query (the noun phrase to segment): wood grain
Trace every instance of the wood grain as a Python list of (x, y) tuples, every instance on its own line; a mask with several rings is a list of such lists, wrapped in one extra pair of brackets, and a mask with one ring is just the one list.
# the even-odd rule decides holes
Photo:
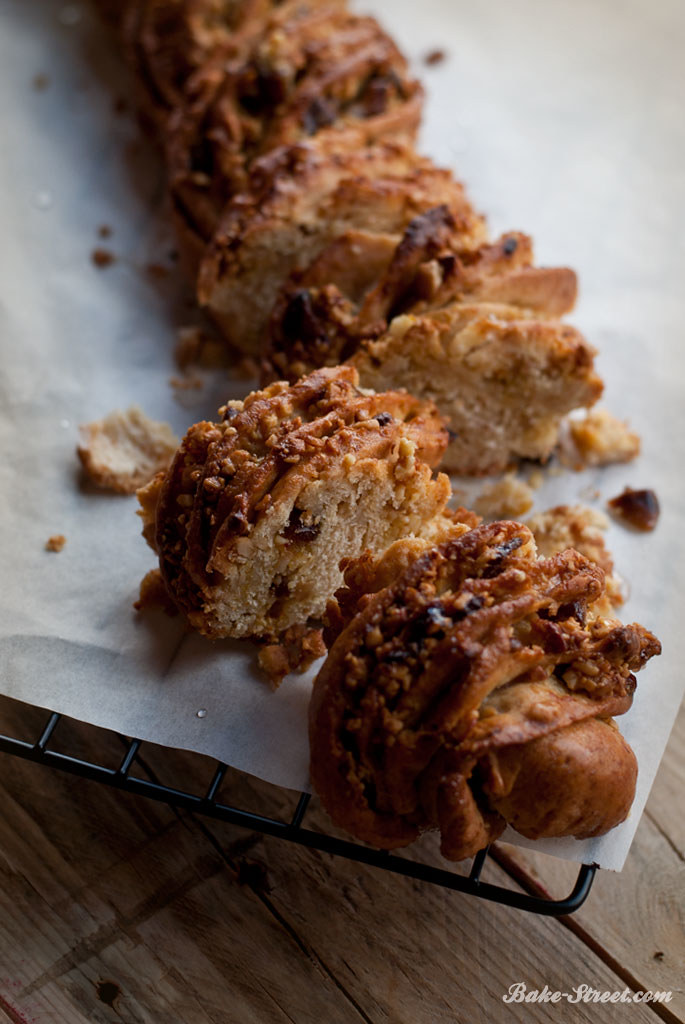
[[(539, 918), (205, 820), (3, 755), (0, 759), (0, 795), (4, 812), (0, 824), (0, 1011), (12, 1022), (190, 1022), (200, 1024), (295, 1022), (434, 1024), (511, 1021), (523, 1015), (501, 1001), (508, 986), (523, 979), (529, 986), (565, 990), (584, 982), (600, 990), (622, 990), (627, 982), (619, 960), (631, 943), (622, 934), (627, 920), (632, 920), (632, 938), (642, 960), (630, 968), (644, 987), (675, 987), (671, 952), (651, 975), (648, 969), (657, 942), (683, 955), (682, 930), (664, 931), (666, 915), (654, 908), (634, 875), (602, 876), (576, 931), (557, 920)], [(525, 1007), (526, 1021), (657, 1021), (654, 1008), (628, 1004), (559, 1006), (536, 1004)], [(193, 780), (203, 789), (213, 768), (203, 757), (145, 746), (145, 768), (169, 783)], [(292, 810), (293, 795), (234, 774), (227, 783), (236, 802), (284, 815)], [(55, 744), (87, 756), (95, 743), (92, 729), (67, 722), (60, 725)], [(15, 732), (23, 707), (1, 701), (0, 728)], [(115, 764), (123, 749), (117, 737), (107, 735), (105, 755)], [(662, 857), (665, 841), (650, 823), (651, 855)], [(504, 869), (491, 864), (487, 879), (510, 885)], [(325, 827), (325, 818), (315, 805), (306, 823)], [(644, 875), (645, 863), (638, 852), (635, 871)], [(419, 854), (433, 857), (430, 837)], [(644, 914), (636, 941), (636, 914)], [(674, 1020), (685, 1020), (680, 1003)], [(637, 904), (631, 919), (624, 907)]]
[[(603, 949), (625, 977), (642, 989), (671, 989), (674, 997), (667, 1009), (678, 1021), (685, 1018), (685, 822), (682, 810), (685, 787), (685, 706), (679, 715), (623, 873), (600, 872), (589, 901), (569, 922), (569, 926), (586, 941)], [(532, 885), (551, 893), (561, 892), (569, 885), (574, 873), (572, 866), (530, 851), (508, 846), (505, 856), (510, 867), (517, 866)]]

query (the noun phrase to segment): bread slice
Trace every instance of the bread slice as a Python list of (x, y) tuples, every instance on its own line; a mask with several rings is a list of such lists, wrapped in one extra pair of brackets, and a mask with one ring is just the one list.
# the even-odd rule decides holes
[(248, 188), (251, 164), (260, 156), (277, 147), (327, 133), (336, 149), (356, 150), (384, 138), (412, 143), (421, 117), (422, 89), (408, 74), (407, 63), (397, 47), (373, 18), (355, 16), (339, 5), (299, 6), (289, 12), (287, 7), (268, 22), (242, 61), (209, 60), (188, 84), (189, 99), (172, 112), (165, 134), (172, 200), (206, 241), (211, 238), (223, 207), (232, 196)]
[(594, 369), (594, 352), (577, 329), (558, 321), (541, 319), (516, 307), (487, 303), (455, 303), (433, 314), (398, 316), (380, 339), (363, 344), (349, 360), (358, 370), (363, 386), (382, 389), (390, 382), (436, 404), (448, 421), (451, 439), (443, 462), (446, 469), (465, 474), (499, 473), (517, 458), (547, 459), (557, 443), (561, 418), (572, 409), (593, 404), (600, 396), (604, 385)]
[(171, 466), (140, 493), (145, 536), (159, 554), (161, 572), (169, 592), (195, 628), (210, 637), (271, 637), (320, 615), (342, 579), (340, 560), (360, 555), (365, 549), (378, 553), (400, 537), (437, 537), (454, 524), (454, 518), (446, 509), (451, 487), (443, 474), (434, 478), (430, 467), (438, 463), (448, 439), (437, 409), (397, 390), (382, 394), (359, 391), (356, 371), (350, 367), (321, 370), (291, 386), (282, 382), (223, 408), (221, 423), (198, 423), (187, 434)]
[(578, 407), (591, 405), (601, 394), (602, 384), (593, 367), (594, 352), (575, 329), (562, 324), (556, 319), (574, 306), (577, 288), (576, 275), (568, 268), (536, 268), (530, 237), (511, 231), (493, 243), (483, 242), (468, 231), (445, 203), (417, 214), (393, 248), (388, 235), (349, 231), (332, 241), (303, 272), (293, 274), (276, 302), (269, 325), (269, 342), (263, 361), (263, 379), (294, 378), (317, 367), (349, 360), (359, 371), (364, 386), (379, 388), (398, 385), (436, 402), (448, 420), (452, 436), (444, 467), (468, 475), (501, 471), (515, 458), (547, 458), (556, 444), (563, 415)]
[(358, 229), (375, 234), (401, 234), (414, 217), (439, 202), (453, 210), (467, 232), (482, 240), (484, 233), (483, 220), (474, 213), (461, 186), (448, 171), (441, 170), (406, 146), (380, 143), (355, 152), (338, 151), (328, 137), (317, 141), (316, 135), (310, 143), (280, 148), (253, 165), (251, 190), (230, 203), (199, 270), (198, 296), (231, 342), (248, 352), (259, 353), (265, 341), (269, 316), (281, 287), (291, 272), (306, 267), (327, 245), (347, 231)]
[(395, 316), (433, 311), (457, 301), (483, 301), (516, 306), (542, 317), (560, 317), (574, 306), (577, 288), (576, 274), (568, 268), (535, 268), (531, 238), (519, 232), (509, 232), (493, 243), (473, 244), (477, 239), (447, 205), (438, 205), (414, 217), (401, 238), (364, 232), (347, 232), (325, 248), (305, 271), (293, 273), (280, 294), (269, 323), (269, 341), (263, 360), (263, 379), (295, 379), (321, 365), (335, 365), (352, 355), (362, 342), (381, 335)]

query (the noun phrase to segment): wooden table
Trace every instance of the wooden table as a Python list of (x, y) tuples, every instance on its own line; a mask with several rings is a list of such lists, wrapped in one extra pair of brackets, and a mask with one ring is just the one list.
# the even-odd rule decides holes
[[(125, 794), (7, 755), (0, 755), (0, 1024), (79, 1024), (122, 1021), (132, 1024), (358, 1024), (470, 1024), (506, 1021), (685, 1022), (685, 709), (680, 715), (624, 873), (600, 873), (586, 905), (567, 919), (542, 918), (310, 851)], [(488, 880), (566, 895), (575, 872), (573, 866), (501, 845), (484, 873)], [(670, 1003), (564, 1003), (504, 1004), (502, 996), (520, 980), (531, 988), (567, 992), (584, 983), (599, 991), (672, 990)], [(143, 769), (172, 785), (207, 785), (214, 765), (200, 756), (148, 746)], [(229, 782), (239, 804), (285, 813), (294, 796), (238, 775)], [(65, 720), (55, 736), (54, 747), (82, 756), (103, 756), (102, 732)], [(3, 698), (0, 702), (0, 732), (33, 739), (47, 716)], [(105, 733), (104, 755), (114, 766), (122, 755), (119, 737)], [(325, 818), (316, 806), (308, 813), (323, 826)]]

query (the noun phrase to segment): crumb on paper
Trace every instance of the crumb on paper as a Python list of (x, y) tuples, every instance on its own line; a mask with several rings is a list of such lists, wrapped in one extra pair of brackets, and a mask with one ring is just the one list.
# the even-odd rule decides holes
[(198, 372), (186, 371), (182, 376), (175, 375), (169, 378), (169, 383), (172, 388), (177, 391), (201, 390), (204, 386), (204, 381), (202, 377)]
[(259, 650), (258, 661), (261, 668), (269, 678), (274, 688), (278, 687), (285, 676), (292, 672), (304, 673), (314, 661), (326, 654), (326, 647), (323, 640), (322, 630), (300, 625), (289, 627), (281, 636), (278, 642), (267, 643)]
[(225, 343), (214, 337), (200, 327), (193, 325), (179, 328), (177, 332), (177, 341), (174, 352), (175, 361), (180, 370), (185, 370), (192, 365), (208, 369), (222, 368), (228, 366), (226, 347)]
[(569, 548), (573, 548), (600, 567), (606, 574), (607, 587), (606, 594), (610, 603), (606, 610), (609, 615), (613, 606), (623, 604), (625, 585), (615, 570), (612, 556), (607, 547), (603, 535), (610, 525), (606, 515), (598, 510), (582, 505), (560, 505), (535, 515), (526, 522), (535, 538), (540, 557), (548, 558)]
[(434, 48), (428, 52), (424, 58), (425, 65), (430, 66), (435, 66), (444, 62), (447, 55), (445, 50), (440, 48)]
[(160, 570), (156, 568), (149, 571), (142, 580), (140, 584), (139, 597), (133, 606), (139, 612), (149, 609), (160, 609), (171, 617), (178, 615), (178, 609), (165, 587)]
[(109, 238), (112, 234), (112, 227), (106, 224), (103, 224), (98, 227), (97, 233), (100, 238), (105, 239)]
[(660, 507), (657, 496), (653, 490), (647, 489), (636, 490), (626, 487), (622, 493), (608, 501), (609, 508), (617, 517), (639, 530), (646, 532), (654, 530), (657, 524), (660, 514)]
[(52, 552), (58, 553), (62, 551), (66, 543), (67, 539), (63, 534), (56, 534), (49, 537), (45, 544), (45, 550)]
[(259, 366), (256, 360), (248, 356), (243, 355), (233, 366), (233, 373), (237, 378), (245, 380), (251, 380), (257, 378), (259, 373)]
[(112, 252), (106, 249), (98, 247), (91, 252), (91, 260), (95, 266), (101, 269), (108, 267), (115, 262), (116, 258)]
[(570, 419), (569, 424), (569, 431), (572, 450), (569, 452), (572, 468), (598, 467), (612, 464), (629, 462), (640, 454), (641, 443), (639, 435), (630, 430), (627, 423), (617, 418), (604, 408), (589, 410), (583, 419)]
[(539, 489), (542, 485), (544, 481), (544, 474), (540, 468), (536, 468), (530, 475), (527, 480), (528, 486), (534, 491)]
[(179, 444), (178, 440), (169, 425), (151, 420), (136, 405), (125, 411), (115, 410), (103, 419), (81, 426), (81, 442), (76, 449), (85, 471), (92, 482), (101, 488), (123, 494), (132, 494), (150, 480), (155, 473), (167, 467)]
[(169, 268), (159, 263), (151, 262), (146, 265), (145, 270), (148, 276), (154, 279), (162, 280), (168, 277), (170, 272)]
[(36, 73), (32, 80), (32, 86), (37, 91), (45, 91), (47, 88), (50, 82), (48, 75), (44, 73)]
[(513, 473), (509, 473), (502, 479), (486, 487), (475, 499), (473, 506), (478, 514), (489, 520), (504, 519), (515, 519), (527, 513), (533, 505), (533, 494), (530, 486), (516, 477)]

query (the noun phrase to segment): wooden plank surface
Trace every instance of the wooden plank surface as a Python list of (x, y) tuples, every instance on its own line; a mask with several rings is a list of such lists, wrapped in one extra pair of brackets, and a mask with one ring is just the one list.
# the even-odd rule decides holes
[[(671, 839), (663, 833), (675, 771), (677, 779), (682, 758), (671, 750), (624, 874), (601, 874), (586, 908), (567, 922), (540, 918), (212, 822), (6, 756), (0, 756), (0, 1019), (14, 1022), (189, 1022), (203, 1024), (294, 1021), (298, 1024), (503, 1022), (523, 1018), (524, 1008), (506, 1005), (501, 998), (513, 983), (566, 992), (583, 983), (603, 991), (621, 991), (626, 987), (674, 990), (669, 1005), (606, 1004), (526, 1005), (525, 1021), (685, 1021), (682, 987), (684, 962), (682, 862)], [(168, 783), (206, 785), (213, 767), (202, 757), (145, 746), (145, 767)], [(568, 889), (567, 866), (507, 848), (501, 853), (510, 871), (522, 872), (525, 885), (552, 883), (558, 894)], [(293, 796), (238, 775), (229, 780), (236, 802), (282, 816), (292, 810)], [(85, 755), (102, 752), (101, 733), (65, 721), (54, 738), (58, 748)], [(0, 730), (35, 735), (45, 716), (5, 700), (0, 701)], [(123, 751), (118, 739), (106, 733), (104, 755), (114, 765)], [(504, 867), (488, 865), (487, 880), (512, 884)], [(306, 822), (324, 828), (325, 818), (315, 805)]]

